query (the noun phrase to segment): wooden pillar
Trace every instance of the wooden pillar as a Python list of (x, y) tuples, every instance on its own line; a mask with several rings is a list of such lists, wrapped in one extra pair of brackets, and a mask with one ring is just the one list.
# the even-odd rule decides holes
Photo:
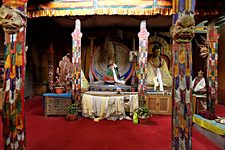
[(192, 148), (192, 91), (191, 87), (192, 81), (192, 46), (191, 42), (194, 36), (194, 32), (195, 24), (193, 17), (194, 10), (195, 6), (195, 0), (185, 0), (187, 1), (179, 0), (173, 0), (173, 8), (176, 14), (173, 17), (173, 24), (170, 31), (173, 39), (172, 50), (172, 68), (173, 70), (172, 99), (172, 143), (171, 147), (175, 150), (191, 150)]
[(138, 33), (139, 41), (139, 45), (138, 62), (139, 70), (138, 77), (139, 75), (138, 86), (138, 92), (139, 102), (139, 106), (142, 107), (145, 105), (145, 100), (144, 100), (146, 92), (146, 85), (147, 69), (147, 65), (148, 47), (148, 39), (149, 33), (146, 28), (146, 21), (141, 21), (140, 28), (140, 32)]
[(53, 45), (52, 42), (48, 50), (48, 85), (49, 89), (53, 94), (54, 92), (54, 86), (53, 88), (54, 80), (54, 52)]
[(89, 38), (90, 40), (90, 57), (91, 59), (89, 67), (89, 75), (90, 83), (91, 85), (94, 81), (94, 78), (91, 70), (91, 66), (93, 62), (91, 61), (93, 61), (94, 53), (94, 41), (95, 37), (91, 37)]
[(81, 43), (82, 33), (80, 32), (81, 24), (79, 19), (76, 19), (75, 24), (75, 29), (73, 33), (71, 34), (72, 36), (73, 41), (72, 42), (72, 62), (74, 66), (74, 78), (73, 87), (74, 95), (74, 99), (80, 101), (81, 99), (81, 94), (80, 96), (81, 88)]
[(137, 82), (138, 80), (137, 79), (136, 70), (137, 66), (136, 68), (137, 64), (137, 54), (135, 50), (135, 37), (133, 37), (132, 42), (132, 53), (130, 53), (130, 63), (132, 63), (134, 69), (133, 70), (131, 78), (131, 90), (132, 92), (136, 92), (137, 86)]
[(219, 35), (214, 23), (211, 23), (208, 27), (207, 36), (207, 40), (209, 44), (209, 54), (207, 60), (207, 79), (208, 91), (207, 110), (211, 112), (211, 113), (215, 113), (215, 103), (218, 99), (217, 95), (218, 95), (218, 57), (218, 43)]
[(135, 37), (133, 37), (132, 42), (132, 51), (133, 51), (137, 50), (135, 48)]
[[(25, 117), (24, 102), (25, 100), (24, 95), (25, 73), (25, 58), (26, 26), (26, 19), (25, 17), (27, 0), (3, 0), (3, 4), (0, 11), (5, 13), (1, 14), (5, 14), (1, 20), (0, 25), (2, 26), (5, 33), (5, 39), (4, 46), (5, 52), (4, 57), (5, 55), (4, 70), (4, 82), (3, 89), (4, 93), (3, 104), (2, 118), (3, 122), (3, 139), (4, 149), (25, 149), (26, 145), (25, 130)], [(11, 26), (11, 28), (8, 27)]]

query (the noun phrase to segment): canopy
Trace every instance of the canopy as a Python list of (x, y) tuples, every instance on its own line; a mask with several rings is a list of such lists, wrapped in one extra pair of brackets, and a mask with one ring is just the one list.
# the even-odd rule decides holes
[(172, 0), (56, 0), (43, 4), (38, 5), (38, 10), (31, 7), (28, 8), (28, 14), (31, 18), (35, 17), (48, 16), (66, 16), (87, 15), (154, 15), (158, 14), (163, 15), (171, 15), (172, 13)]

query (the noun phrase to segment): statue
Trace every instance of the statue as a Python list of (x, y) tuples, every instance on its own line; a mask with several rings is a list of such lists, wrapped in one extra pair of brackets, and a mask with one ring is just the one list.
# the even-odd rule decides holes
[(115, 57), (115, 50), (113, 44), (113, 42), (112, 41), (108, 41), (109, 53), (108, 63), (106, 71), (106, 75), (103, 77), (103, 81), (107, 83), (112, 83), (125, 84), (125, 81), (122, 79), (120, 79), (119, 70), (118, 72), (118, 67), (115, 62), (116, 58)]
[[(58, 77), (57, 77), (60, 83), (61, 84), (66, 87), (66, 92), (71, 92), (72, 90), (73, 74), (73, 65), (70, 60), (70, 53), (67, 54), (67, 55), (63, 57), (61, 61), (59, 63), (59, 67), (56, 72)], [(83, 91), (87, 91), (89, 88), (89, 83), (85, 77), (84, 72), (83, 74), (83, 70), (81, 70), (81, 90)]]
[(161, 91), (165, 91), (164, 90), (163, 86), (170, 87), (172, 86), (172, 78), (168, 69), (166, 61), (160, 57), (161, 47), (160, 48), (159, 44), (155, 44), (152, 49), (152, 53), (153, 53), (152, 57), (149, 58), (147, 66), (147, 85), (150, 86), (154, 86), (154, 91), (159, 85), (159, 90)]
[(61, 83), (63, 83), (64, 86), (66, 83), (66, 81), (71, 80), (72, 80), (73, 76), (72, 77), (73, 71), (73, 65), (70, 60), (70, 54), (68, 53), (67, 55), (63, 57), (61, 61), (59, 63), (59, 69), (58, 67), (56, 72), (59, 76), (59, 79)]
[(105, 39), (105, 42), (97, 47), (94, 53), (92, 58), (93, 58), (91, 66), (91, 72), (93, 76), (95, 81), (93, 82), (92, 83), (93, 87), (101, 88), (102, 85), (108, 88), (109, 86), (106, 85), (114, 85), (115, 83), (115, 86), (111, 86), (112, 88), (117, 86), (118, 84), (122, 86), (126, 86), (127, 88), (129, 87), (125, 85), (125, 83), (131, 76), (132, 72), (134, 68), (132, 63), (129, 62), (129, 54), (130, 50), (125, 46), (127, 45), (122, 44), (121, 41), (123, 37), (123, 31), (119, 30), (115, 30), (117, 31), (110, 31), (107, 35)]
[(202, 72), (201, 69), (198, 73), (198, 76), (194, 78), (193, 82), (192, 80), (192, 85), (193, 93), (204, 94), (206, 91), (206, 84), (205, 80), (203, 76), (204, 72)]

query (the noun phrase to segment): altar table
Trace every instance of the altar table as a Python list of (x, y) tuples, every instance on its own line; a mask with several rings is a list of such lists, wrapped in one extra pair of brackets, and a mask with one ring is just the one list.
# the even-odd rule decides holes
[(138, 108), (138, 97), (137, 93), (129, 92), (123, 92), (119, 94), (116, 93), (118, 92), (86, 92), (82, 97), (82, 115), (85, 117), (96, 118), (96, 117), (100, 119), (106, 118), (110, 120), (122, 119), (126, 117), (125, 110), (127, 106), (129, 108), (129, 112), (132, 113), (133, 111), (134, 110)]
[(131, 92), (131, 86), (123, 85), (96, 85), (92, 84), (91, 86), (90, 84), (90, 91), (106, 91), (115, 92), (116, 91), (118, 87), (120, 87), (122, 91), (127, 92)]

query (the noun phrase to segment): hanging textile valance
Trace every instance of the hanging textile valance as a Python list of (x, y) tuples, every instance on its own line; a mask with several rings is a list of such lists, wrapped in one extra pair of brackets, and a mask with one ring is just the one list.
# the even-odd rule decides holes
[(28, 16), (32, 18), (35, 17), (50, 16), (66, 16), (87, 15), (154, 15), (158, 14), (163, 15), (171, 15), (172, 13), (172, 0), (55, 0), (46, 4), (42, 4), (38, 5), (38, 10), (31, 7), (28, 8)]

